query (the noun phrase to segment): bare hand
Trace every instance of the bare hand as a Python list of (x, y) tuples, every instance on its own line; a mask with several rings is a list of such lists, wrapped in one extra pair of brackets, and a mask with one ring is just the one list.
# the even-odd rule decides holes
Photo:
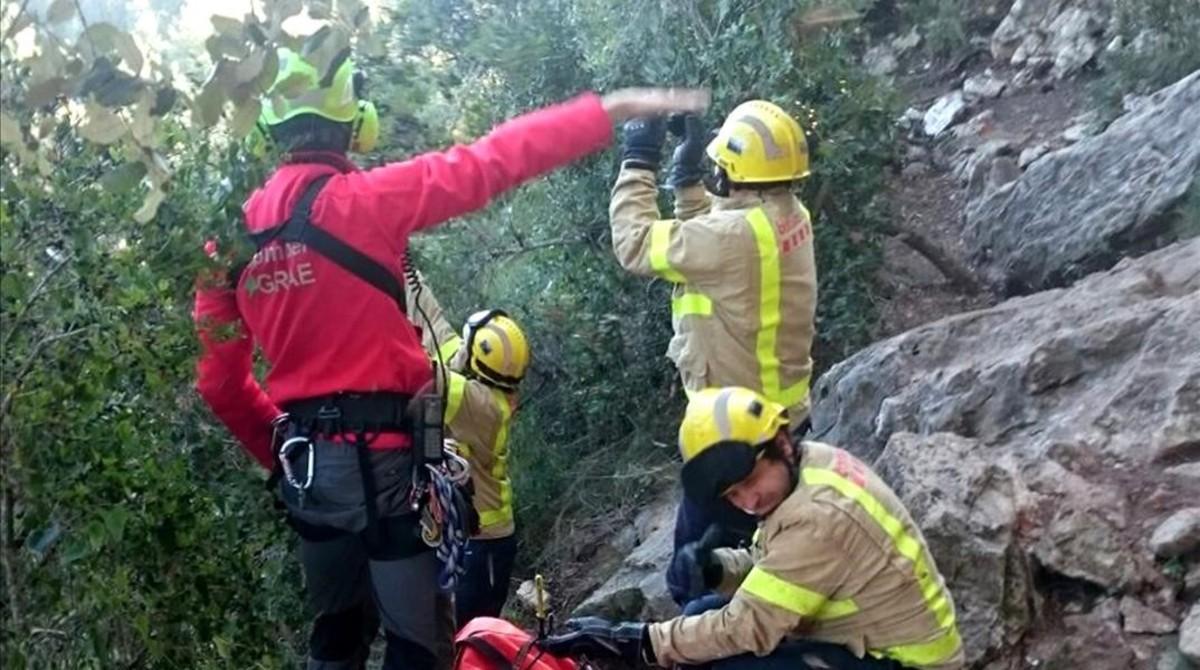
[(621, 123), (631, 118), (656, 116), (679, 112), (689, 112), (700, 113), (707, 109), (711, 98), (709, 89), (664, 88), (628, 88), (614, 91), (603, 96), (601, 102), (603, 107), (614, 122)]

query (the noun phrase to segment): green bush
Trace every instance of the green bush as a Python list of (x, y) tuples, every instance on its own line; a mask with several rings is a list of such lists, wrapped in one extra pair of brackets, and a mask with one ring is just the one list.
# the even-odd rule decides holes
[(1115, 5), (1115, 35), (1123, 44), (1122, 48), (1107, 53), (1102, 57), (1103, 74), (1093, 86), (1099, 101), (1115, 114), (1126, 94), (1145, 94), (1175, 82), (1200, 68), (1200, 7), (1195, 0), (1116, 0)]

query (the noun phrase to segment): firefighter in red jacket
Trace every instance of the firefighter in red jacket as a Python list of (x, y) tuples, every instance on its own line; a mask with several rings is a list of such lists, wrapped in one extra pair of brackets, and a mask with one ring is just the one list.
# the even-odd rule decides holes
[[(244, 204), (245, 224), (258, 250), (245, 268), (222, 281), (201, 281), (194, 308), (203, 350), (198, 367), (198, 389), (214, 412), (264, 468), (283, 467), (279, 489), (297, 534), (308, 597), (316, 616), (310, 637), (309, 670), (359, 667), (363, 657), (363, 613), (370, 598), (376, 602), (388, 642), (383, 667), (424, 669), (449, 665), (452, 628), (449, 595), (438, 587), (439, 561), (419, 532), (422, 510), (413, 511), (414, 459), (410, 405), (415, 394), (431, 382), (430, 366), (406, 309), (400, 267), (411, 234), (485, 206), (493, 196), (609, 145), (613, 124), (634, 117), (701, 108), (708, 102), (704, 92), (633, 88), (601, 96), (590, 93), (502, 124), (477, 142), (362, 171), (346, 157), (347, 151), (369, 151), (378, 137), (379, 120), (374, 107), (360, 96), (361, 82), (347, 51), (322, 73), (298, 54), (281, 48), (277, 88), (265, 96), (260, 126), (286, 153), (284, 162)], [(269, 364), (266, 393), (254, 377), (252, 354), (256, 344)], [(283, 438), (276, 454), (272, 422)], [(308, 83), (298, 95), (297, 81)]]

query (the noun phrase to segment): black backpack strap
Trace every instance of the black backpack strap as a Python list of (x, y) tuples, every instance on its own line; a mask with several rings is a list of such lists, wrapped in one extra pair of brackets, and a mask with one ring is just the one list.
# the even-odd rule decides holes
[(249, 235), (256, 248), (260, 250), (273, 241), (279, 240), (304, 244), (343, 269), (393, 298), (402, 314), (407, 314), (406, 296), (403, 284), (394, 273), (376, 261), (320, 227), (311, 224), (312, 205), (332, 175), (324, 175), (309, 183), (292, 211), (288, 221), (282, 225)]

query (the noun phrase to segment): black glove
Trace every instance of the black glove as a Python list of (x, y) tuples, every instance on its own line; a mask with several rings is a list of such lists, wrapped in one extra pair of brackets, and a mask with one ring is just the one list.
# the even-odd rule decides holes
[(537, 643), (541, 648), (552, 654), (567, 656), (583, 655), (593, 659), (608, 658), (617, 658), (634, 667), (654, 665), (655, 660), (649, 641), (645, 623), (635, 622), (614, 623), (600, 617), (582, 617), (568, 620), (565, 625), (567, 632), (550, 636)]
[(674, 149), (672, 166), (666, 182), (673, 190), (700, 183), (704, 174), (702, 163), (707, 142), (707, 135), (701, 120), (696, 114), (676, 114), (668, 120), (668, 127), (672, 135), (681, 138), (681, 143)]
[(720, 546), (723, 538), (723, 533), (720, 526), (714, 523), (708, 527), (701, 539), (686, 544), (677, 551), (672, 560), (669, 570), (671, 582), (686, 587), (685, 601), (689, 601), (714, 588), (720, 583), (723, 571), (721, 565), (712, 558), (712, 550)]
[(651, 170), (657, 170), (661, 159), (662, 148), (665, 138), (665, 120), (661, 117), (631, 119), (624, 126), (624, 136), (622, 156), (623, 162), (629, 162), (631, 166)]

